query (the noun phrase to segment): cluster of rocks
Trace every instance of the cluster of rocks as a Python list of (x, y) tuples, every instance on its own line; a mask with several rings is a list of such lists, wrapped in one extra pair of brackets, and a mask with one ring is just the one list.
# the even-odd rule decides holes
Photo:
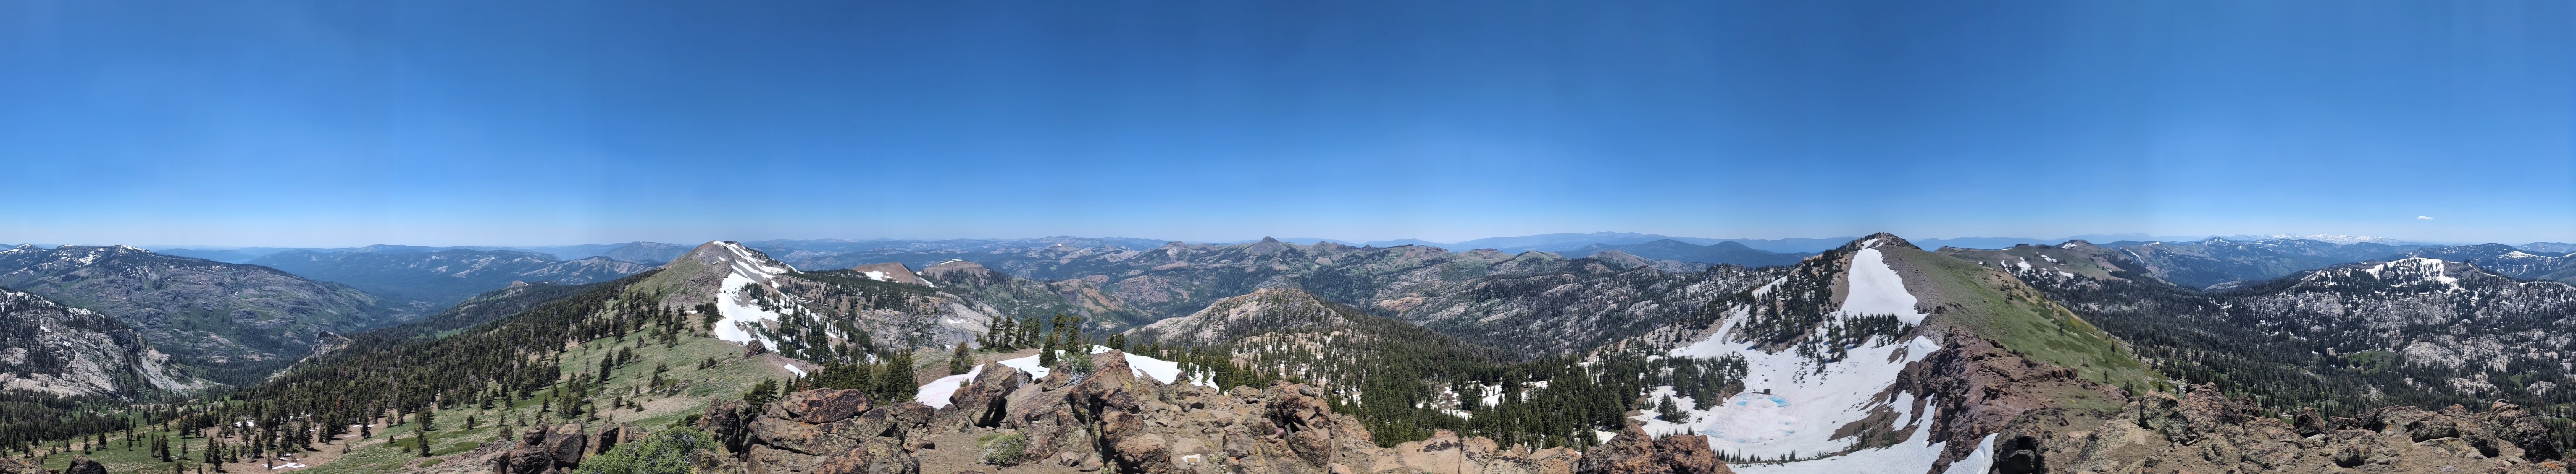
[(517, 442), (508, 449), (494, 454), (491, 463), (493, 474), (548, 474), (573, 471), (586, 456), (605, 453), (621, 442), (640, 439), (645, 435), (640, 428), (630, 424), (620, 424), (604, 427), (594, 435), (586, 434), (581, 424), (565, 424), (551, 428), (543, 427), (532, 427), (523, 432)]
[(860, 391), (819, 389), (796, 392), (756, 410), (740, 401), (712, 403), (700, 420), (700, 427), (712, 432), (732, 454), (742, 470), (753, 473), (880, 474), (921, 472), (918, 461), (908, 453), (922, 446), (905, 446), (906, 439), (916, 439), (932, 410), (918, 403), (875, 405)]
[(108, 470), (104, 465), (85, 456), (75, 457), (60, 473), (47, 469), (36, 463), (0, 456), (0, 474), (108, 474)]
[(2566, 473), (2560, 450), (2540, 418), (2513, 404), (2497, 403), (2478, 413), (2457, 404), (2436, 411), (2409, 406), (2384, 407), (2352, 417), (2326, 417), (2305, 409), (2286, 420), (2265, 416), (2251, 401), (2226, 397), (2212, 384), (2204, 384), (2179, 397), (2159, 392), (2133, 397), (2121, 415), (2088, 423), (2069, 423), (2063, 417), (2050, 422), (2027, 416), (2001, 431), (1995, 440), (1996, 472), (2323, 472), (2425, 472)]
[[(934, 409), (916, 402), (873, 403), (858, 391), (812, 390), (797, 392), (756, 410), (739, 402), (716, 402), (700, 417), (701, 426), (717, 436), (732, 454), (726, 467), (748, 473), (881, 474), (996, 472), (1100, 472), (1157, 474), (1208, 473), (1672, 474), (1729, 473), (1698, 435), (1655, 439), (1635, 427), (1588, 454), (1557, 448), (1499, 447), (1492, 440), (1441, 431), (1429, 439), (1381, 449), (1357, 419), (1334, 412), (1315, 387), (1284, 383), (1261, 389), (1242, 387), (1224, 391), (1185, 384), (1167, 385), (1135, 376), (1121, 352), (1095, 354), (1092, 373), (1075, 373), (1069, 365), (1040, 380), (1008, 367), (988, 365), (978, 377), (957, 390), (945, 407)], [(978, 442), (1012, 434), (1013, 450), (984, 449)]]

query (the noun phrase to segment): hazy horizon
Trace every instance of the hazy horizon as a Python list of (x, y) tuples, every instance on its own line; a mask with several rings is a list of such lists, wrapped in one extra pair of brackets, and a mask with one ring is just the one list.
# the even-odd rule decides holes
[(298, 247), (959, 236), (1122, 235), (1209, 242), (1275, 236), (1448, 241), (1592, 229), (1731, 238), (1865, 235), (2036, 236), (2128, 231), (2155, 235), (2344, 234), (2439, 242), (2576, 241), (2576, 9), (2566, 2), (2382, 3), (1744, 3), (1382, 2), (1045, 4), (841, 3), (763, 5), (662, 3), (298, 2), (181, 4), (43, 1), (0, 4), (0, 146), (2, 240)]

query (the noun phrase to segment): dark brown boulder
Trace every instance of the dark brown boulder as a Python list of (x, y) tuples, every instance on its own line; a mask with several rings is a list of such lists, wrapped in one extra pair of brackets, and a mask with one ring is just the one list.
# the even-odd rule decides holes
[(1110, 451), (1109, 461), (1119, 466), (1118, 472), (1128, 473), (1161, 474), (1169, 470), (1168, 442), (1162, 437), (1148, 432), (1142, 417), (1130, 412), (1113, 411), (1102, 414), (1102, 433)]
[(931, 408), (910, 402), (887, 405), (871, 404), (860, 391), (820, 389), (795, 392), (770, 405), (759, 416), (746, 416), (738, 404), (710, 408), (709, 413), (702, 416), (701, 425), (723, 428), (741, 442), (734, 452), (739, 453), (746, 473), (917, 474), (919, 463), (903, 449), (906, 438), (916, 433), (931, 416)]
[(748, 438), (748, 418), (752, 415), (747, 413), (747, 404), (737, 400), (721, 400), (709, 404), (708, 408), (701, 414), (697, 427), (713, 435), (731, 451), (741, 452), (745, 449)]
[(1640, 425), (1632, 423), (1612, 440), (1587, 452), (1577, 463), (1576, 472), (1580, 474), (1702, 474), (1719, 473), (1732, 474), (1732, 470), (1719, 461), (1703, 435), (1682, 435), (1654, 439), (1644, 431)]
[(904, 453), (900, 445), (886, 438), (872, 438), (869, 442), (829, 457), (813, 470), (813, 474), (917, 474), (921, 471), (917, 459)]
[(64, 471), (64, 474), (107, 474), (107, 469), (101, 464), (85, 456), (77, 457), (72, 460)]
[(871, 408), (871, 402), (861, 390), (816, 389), (796, 392), (768, 405), (763, 416), (816, 424), (840, 421), (867, 411)]
[(551, 472), (555, 466), (554, 457), (545, 450), (549, 430), (542, 427), (530, 427), (521, 434), (520, 439), (511, 450), (504, 453), (496, 459), (495, 466), (503, 474), (540, 474)]
[(645, 435), (641, 428), (629, 423), (620, 423), (620, 424), (602, 429), (592, 440), (591, 454), (604, 454), (620, 443), (631, 442), (641, 438)]
[(556, 469), (570, 469), (576, 467), (583, 458), (587, 447), (587, 437), (582, 431), (582, 427), (577, 424), (565, 424), (556, 427), (547, 434), (543, 451), (550, 457)]
[(1276, 426), (1278, 434), (1293, 452), (1309, 463), (1320, 466), (1329, 462), (1333, 446), (1333, 430), (1338, 427), (1335, 418), (1331, 416), (1330, 404), (1320, 398), (1321, 392), (1316, 387), (1280, 382), (1265, 391), (1269, 401), (1265, 415)]
[(1019, 389), (1022, 373), (1016, 369), (998, 364), (989, 364), (966, 386), (961, 388), (952, 395), (947, 406), (937, 409), (933, 416), (932, 426), (936, 429), (959, 429), (967, 426), (990, 427), (999, 427), (1008, 416), (1008, 396)]

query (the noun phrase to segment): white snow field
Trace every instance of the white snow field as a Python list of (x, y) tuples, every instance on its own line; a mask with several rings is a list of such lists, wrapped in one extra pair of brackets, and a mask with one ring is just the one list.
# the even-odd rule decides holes
[(948, 405), (953, 394), (965, 384), (971, 381), (979, 375), (987, 364), (978, 364), (967, 373), (943, 377), (921, 387), (916, 395), (915, 400), (934, 409), (943, 408)]
[[(1912, 430), (1907, 440), (1892, 446), (1863, 450), (1840, 456), (1783, 463), (1747, 463), (1730, 465), (1735, 471), (1750, 474), (1859, 473), (1925, 473), (1945, 447), (1929, 440), (1930, 414), (1915, 412), (1918, 395), (1900, 391), (1882, 399), (1902, 369), (1942, 348), (1938, 342), (1921, 336), (1899, 341), (1872, 340), (1850, 349), (1843, 360), (1822, 364), (1789, 350), (1775, 353), (1755, 349), (1752, 343), (1731, 341), (1737, 322), (1750, 314), (1746, 308), (1737, 308), (1710, 338), (1672, 351), (1667, 355), (1712, 358), (1730, 355), (1743, 357), (1748, 367), (1743, 393), (1711, 404), (1676, 396), (1674, 400), (1690, 414), (1683, 424), (1653, 419), (1653, 412), (1640, 416), (1651, 433), (1695, 433), (1707, 435), (1713, 451), (1757, 458), (1804, 457), (1852, 449), (1857, 438), (1833, 439), (1833, 431), (1883, 407), (1897, 414), (1895, 427)], [(1915, 310), (1916, 298), (1906, 291), (1903, 278), (1888, 266), (1873, 240), (1855, 254), (1847, 278), (1847, 298), (1833, 316), (1845, 319), (1866, 315), (1893, 315), (1906, 324), (1920, 324), (1928, 315)], [(1947, 472), (1982, 472), (1988, 462), (1974, 457), (1956, 462)], [(1654, 398), (1674, 394), (1669, 387), (1657, 388)], [(1767, 294), (1776, 283), (1753, 291), (1755, 295)]]

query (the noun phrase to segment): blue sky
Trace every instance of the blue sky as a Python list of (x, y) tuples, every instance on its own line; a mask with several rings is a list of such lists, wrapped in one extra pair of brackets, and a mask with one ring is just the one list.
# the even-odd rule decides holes
[(1452, 241), (1491, 236), (1610, 230), (1724, 238), (1828, 237), (1884, 230), (1920, 237), (2152, 234), (2337, 233), (2448, 241), (2576, 241), (2576, 17), (2568, 2), (916, 2), (9, 2), (0, 10), (0, 201), (0, 242), (327, 246), (377, 243), (522, 245), (643, 240), (1113, 236), (1216, 240), (1279, 236)]

